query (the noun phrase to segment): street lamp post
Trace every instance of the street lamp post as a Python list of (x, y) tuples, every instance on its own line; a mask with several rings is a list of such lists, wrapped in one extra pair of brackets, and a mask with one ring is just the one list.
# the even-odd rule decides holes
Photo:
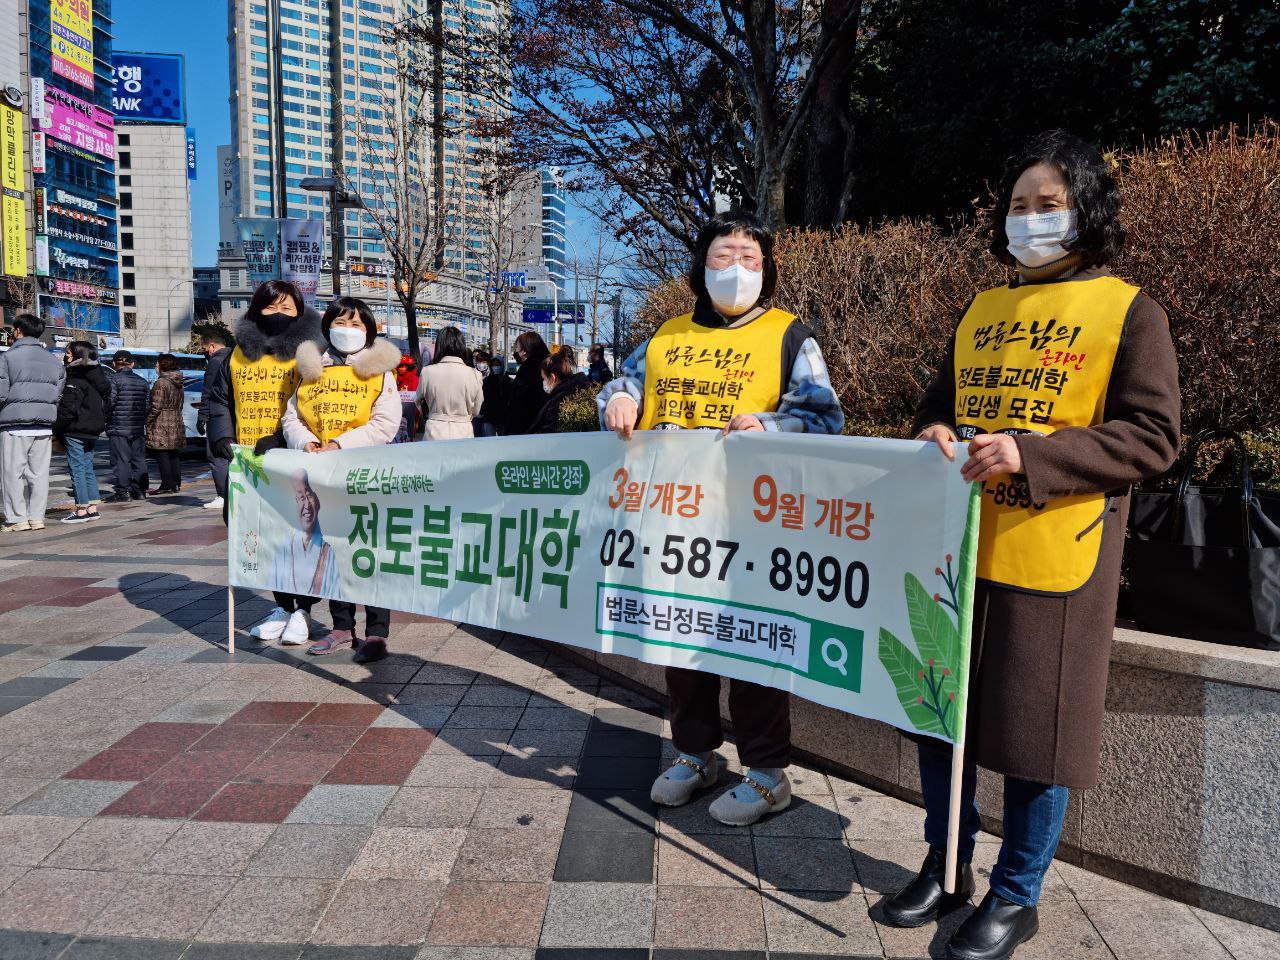
[[(548, 280), (526, 279), (526, 286), (548, 285), (552, 288), (553, 294), (553, 323), (558, 324), (559, 319), (558, 296), (558, 286), (553, 280)], [(557, 341), (561, 338), (557, 334)]]
[(341, 294), (341, 262), (344, 256), (345, 234), (341, 220), (341, 211), (348, 208), (364, 209), (365, 205), (357, 195), (343, 188), (337, 177), (310, 177), (302, 179), (299, 185), (304, 191), (328, 193), (330, 202), (331, 275), (331, 294), (333, 299), (337, 299)]
[[(581, 258), (576, 246), (565, 233), (548, 227), (544, 227), (545, 231), (551, 235), (560, 239), (568, 245), (573, 253), (575, 259), (574, 270), (574, 309), (575, 347), (580, 337), (579, 323), (580, 295), (579, 285), (580, 281), (580, 270)], [(558, 339), (563, 340), (562, 335), (558, 334)], [(559, 316), (557, 311), (557, 324), (559, 324)]]

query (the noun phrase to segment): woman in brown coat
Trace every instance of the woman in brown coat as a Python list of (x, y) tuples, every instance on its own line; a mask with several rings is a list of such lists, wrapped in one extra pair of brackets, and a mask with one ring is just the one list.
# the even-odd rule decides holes
[(160, 472), (161, 482), (156, 494), (172, 494), (180, 491), (181, 479), (179, 454), (185, 443), (185, 427), (183, 419), (184, 386), (176, 357), (166, 353), (157, 358), (157, 379), (152, 388), (149, 411), (146, 427), (147, 445), (153, 452)]
[(952, 751), (937, 741), (920, 742), (920, 767), (930, 851), (917, 878), (883, 905), (888, 923), (914, 927), (966, 902), (974, 888), (970, 862), (980, 821), (974, 797), (975, 763), (1004, 775), (1004, 840), (986, 898), (948, 943), (948, 956), (956, 960), (1002, 960), (1035, 934), (1041, 883), (1056, 851), (1070, 789), (1095, 786), (1130, 485), (1168, 470), (1177, 454), (1180, 407), (1176, 359), (1165, 313), (1152, 299), (1106, 270), (1123, 246), (1119, 193), (1110, 169), (1097, 150), (1062, 130), (1035, 137), (1005, 175), (992, 226), (992, 253), (1015, 270), (1011, 284), (978, 294), (961, 320), (947, 356), (917, 409), (915, 432), (954, 459), (954, 441), (968, 442), (962, 474), (983, 487), (972, 646), (957, 895), (943, 894)]

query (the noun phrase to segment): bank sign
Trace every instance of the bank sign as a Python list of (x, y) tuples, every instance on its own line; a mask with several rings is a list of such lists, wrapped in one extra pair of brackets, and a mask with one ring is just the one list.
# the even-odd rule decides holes
[(184, 97), (184, 59), (181, 55), (169, 54), (134, 53), (115, 51), (112, 56), (114, 86), (113, 91), (113, 111), (118, 122), (134, 122), (186, 124)]

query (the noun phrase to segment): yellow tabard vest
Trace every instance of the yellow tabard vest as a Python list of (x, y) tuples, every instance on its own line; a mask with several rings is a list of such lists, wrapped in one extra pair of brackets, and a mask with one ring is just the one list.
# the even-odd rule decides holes
[[(1050, 434), (1065, 427), (1097, 425), (1103, 421), (1108, 385), (1129, 312), (1140, 290), (1116, 278), (1108, 276), (1085, 280), (995, 288), (978, 295), (960, 323), (955, 340), (956, 424), (964, 440), (981, 433)], [(1107, 502), (1104, 494), (1075, 495), (1040, 504), (1032, 503), (1026, 483), (1006, 475), (984, 481), (976, 576), (1001, 585), (1036, 593), (1067, 594), (1082, 588), (1091, 578), (1099, 557)]]
[(269, 353), (252, 362), (237, 345), (229, 360), (229, 374), (236, 415), (236, 443), (244, 445), (252, 445), (262, 438), (275, 432), (299, 381), (295, 359), (282, 360)]
[(666, 321), (650, 340), (645, 360), (645, 392), (640, 429), (676, 429), (723, 428), (739, 413), (775, 412), (783, 390), (782, 351), (785, 334), (796, 317), (772, 308), (754, 320), (734, 329), (704, 327), (693, 322), (692, 313)]
[(337, 438), (350, 430), (368, 423), (384, 382), (382, 373), (364, 379), (358, 376), (349, 365), (333, 365), (326, 368), (319, 380), (303, 384), (298, 388), (297, 401), (299, 415), (310, 431), (323, 443)]

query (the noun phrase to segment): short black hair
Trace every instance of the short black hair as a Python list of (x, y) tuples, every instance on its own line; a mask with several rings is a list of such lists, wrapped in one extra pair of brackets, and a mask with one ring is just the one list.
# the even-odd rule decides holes
[(231, 343), (229, 332), (218, 326), (210, 326), (200, 333), (201, 342), (215, 342), (227, 346)]
[(1077, 212), (1077, 237), (1067, 248), (1082, 253), (1084, 267), (1102, 266), (1116, 260), (1123, 248), (1127, 234), (1120, 220), (1121, 200), (1119, 189), (1111, 166), (1096, 147), (1066, 130), (1054, 128), (1032, 138), (1006, 168), (990, 219), (991, 234), (990, 251), (1002, 263), (1013, 265), (1015, 261), (1007, 249), (1008, 243), (1005, 222), (1015, 183), (1025, 171), (1040, 164), (1046, 164), (1058, 170), (1066, 180), (1072, 201)]
[(525, 356), (524, 363), (532, 362), (538, 364), (551, 353), (540, 334), (533, 330), (529, 330), (522, 333), (518, 336), (513, 346), (513, 352), (523, 352)]
[(271, 280), (265, 282), (258, 287), (251, 300), (246, 316), (256, 324), (265, 309), (283, 297), (293, 300), (299, 319), (305, 315), (306, 305), (301, 291), (291, 282), (280, 280)]
[(37, 315), (29, 312), (21, 312), (15, 316), (13, 324), (17, 331), (24, 337), (39, 338), (45, 333), (46, 326), (44, 320)]
[(89, 341), (81, 340), (76, 340), (70, 342), (67, 346), (73, 361), (84, 361), (97, 362), (99, 356), (96, 344)]
[(473, 363), (471, 352), (466, 345), (465, 338), (458, 327), (450, 325), (443, 328), (436, 337), (431, 363), (436, 364), (451, 356), (456, 357), (469, 365)]
[(366, 348), (372, 345), (378, 334), (377, 322), (369, 305), (362, 299), (351, 297), (341, 297), (331, 302), (321, 320), (321, 331), (327, 341), (332, 323), (340, 317), (354, 313), (362, 322), (366, 331)]
[(774, 237), (755, 214), (741, 210), (731, 210), (717, 215), (705, 223), (699, 231), (695, 243), (688, 275), (688, 285), (700, 302), (710, 304), (705, 281), (705, 265), (709, 247), (717, 238), (727, 235), (742, 234), (759, 244), (763, 257), (763, 271), (761, 301), (771, 300), (776, 288), (777, 278), (777, 268), (774, 256)]

